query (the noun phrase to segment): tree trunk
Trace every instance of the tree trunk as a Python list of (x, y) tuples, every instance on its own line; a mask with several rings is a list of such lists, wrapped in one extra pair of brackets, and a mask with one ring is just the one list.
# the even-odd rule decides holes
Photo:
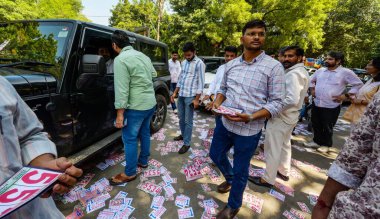
[(164, 10), (164, 6), (165, 0), (157, 0), (158, 8), (159, 11), (158, 12), (157, 30), (157, 39), (159, 42), (160, 38), (160, 26), (162, 19), (163, 12)]

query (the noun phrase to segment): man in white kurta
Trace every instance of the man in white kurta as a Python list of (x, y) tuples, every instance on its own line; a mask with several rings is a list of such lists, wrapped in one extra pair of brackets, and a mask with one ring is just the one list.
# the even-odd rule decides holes
[(300, 111), (305, 97), (307, 93), (309, 82), (309, 76), (302, 62), (302, 58), (304, 55), (304, 50), (297, 46), (290, 46), (285, 49), (284, 60), (283, 64), (285, 68), (286, 92), (283, 111), (278, 116), (273, 118), (268, 121), (266, 131), (264, 147), (264, 152), (266, 159), (266, 169), (263, 177), (250, 177), (250, 180), (257, 185), (271, 187), (275, 182), (277, 176), (286, 181), (289, 179), (289, 175), (291, 162), (291, 145), (290, 141), (292, 131), (297, 123)]

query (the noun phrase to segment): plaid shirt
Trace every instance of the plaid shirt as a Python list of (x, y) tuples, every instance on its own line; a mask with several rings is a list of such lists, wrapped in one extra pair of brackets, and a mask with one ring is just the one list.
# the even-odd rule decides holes
[[(43, 127), (34, 113), (21, 98), (11, 84), (4, 78), (0, 76), (0, 185), (2, 184), (24, 166), (29, 164), (35, 158), (43, 154), (48, 153), (52, 154), (56, 156), (57, 152), (54, 143), (49, 140), (46, 133), (42, 132)], [(56, 207), (52, 198), (42, 198), (38, 197), (9, 215), (4, 219), (23, 218), (39, 218), (43, 219), (58, 218), (65, 218), (62, 214)]]
[(195, 56), (193, 60), (192, 61), (184, 60), (182, 63), (182, 69), (177, 85), (180, 89), (179, 92), (179, 96), (184, 97), (193, 97), (197, 95), (198, 94), (202, 94), (203, 89), (204, 85), (205, 69), (205, 65), (202, 60)]
[[(239, 57), (231, 61), (226, 64), (226, 70), (218, 93), (223, 94), (226, 98), (222, 105), (225, 106), (243, 110), (243, 113), (251, 114), (264, 108), (270, 112), (272, 117), (276, 117), (281, 111), (283, 107), (283, 100), (285, 97), (285, 86), (284, 67), (278, 62), (263, 52), (251, 62), (244, 61), (242, 56)], [(246, 123), (242, 122), (232, 122), (223, 117), (222, 121), (227, 130), (242, 136), (251, 136), (260, 132), (264, 125), (265, 118), (263, 118)]]

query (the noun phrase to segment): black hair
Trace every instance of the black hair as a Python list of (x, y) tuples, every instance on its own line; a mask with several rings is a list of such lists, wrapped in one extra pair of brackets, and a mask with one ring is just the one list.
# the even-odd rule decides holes
[(130, 45), (130, 43), (128, 35), (124, 31), (116, 30), (115, 30), (111, 37), (112, 44), (113, 43), (115, 43), (118, 47), (122, 49), (123, 48)]
[(345, 60), (344, 59), (344, 54), (340, 52), (336, 51), (331, 51), (326, 55), (330, 56), (336, 60), (340, 60), (340, 64), (343, 65)]
[(375, 67), (378, 71), (377, 75), (374, 77), (373, 78), (374, 81), (380, 81), (380, 57), (376, 57), (372, 58), (372, 63), (373, 67)]
[(290, 50), (294, 50), (296, 51), (296, 55), (299, 56), (304, 56), (304, 50), (298, 46), (289, 46), (285, 48), (284, 51), (285, 52)]
[(253, 20), (248, 22), (244, 25), (244, 26), (242, 30), (242, 35), (244, 35), (247, 29), (254, 28), (264, 28), (266, 32), (267, 28), (265, 22), (261, 20)]
[(224, 50), (224, 52), (231, 52), (236, 54), (234, 55), (236, 55), (238, 51), (237, 48), (238, 47), (232, 46), (226, 46)]
[(187, 51), (195, 52), (195, 47), (193, 43), (192, 42), (189, 42), (185, 43), (182, 49), (183, 52), (189, 52)]
[(171, 54), (178, 54), (178, 51), (172, 51)]
[(284, 55), (286, 50), (288, 46), (286, 46), (281, 48), (280, 48), (278, 52), (280, 55)]

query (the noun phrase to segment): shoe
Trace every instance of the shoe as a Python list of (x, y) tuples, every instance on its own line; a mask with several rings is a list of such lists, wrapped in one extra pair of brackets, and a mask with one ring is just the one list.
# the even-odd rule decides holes
[(323, 146), (318, 148), (317, 147), (317, 151), (322, 153), (326, 153), (329, 152), (329, 147)]
[(319, 145), (313, 141), (309, 142), (305, 142), (304, 145), (305, 147), (316, 148), (320, 147), (320, 145)]
[(190, 146), (183, 145), (179, 151), (178, 152), (179, 154), (183, 154), (187, 152), (189, 150)]
[(231, 188), (231, 184), (230, 184), (226, 181), (221, 184), (217, 186), (217, 191), (220, 193), (225, 193), (229, 192)]
[(144, 165), (139, 163), (136, 165), (141, 168), (146, 169), (149, 165), (148, 164)]
[(177, 109), (175, 109), (173, 110), (174, 114), (177, 114)]
[(262, 178), (260, 177), (254, 177), (250, 176), (249, 175), (248, 180), (255, 184), (259, 186), (268, 187), (266, 188), (271, 188), (274, 186), (266, 182), (262, 182)]
[(216, 215), (216, 219), (232, 219), (236, 216), (240, 209), (241, 208), (235, 209), (233, 209), (227, 206), (225, 206), (225, 208)]
[(284, 181), (288, 181), (289, 180), (289, 176), (286, 176), (282, 174), (278, 171), (277, 172), (277, 177), (283, 180)]
[(121, 173), (109, 179), (109, 181), (110, 185), (117, 186), (115, 185), (120, 185), (125, 183), (128, 182), (135, 180), (137, 177), (137, 175), (129, 176), (125, 175), (127, 174)]
[(180, 135), (176, 137), (175, 136), (174, 141), (178, 141), (183, 140), (183, 136), (181, 135)]

